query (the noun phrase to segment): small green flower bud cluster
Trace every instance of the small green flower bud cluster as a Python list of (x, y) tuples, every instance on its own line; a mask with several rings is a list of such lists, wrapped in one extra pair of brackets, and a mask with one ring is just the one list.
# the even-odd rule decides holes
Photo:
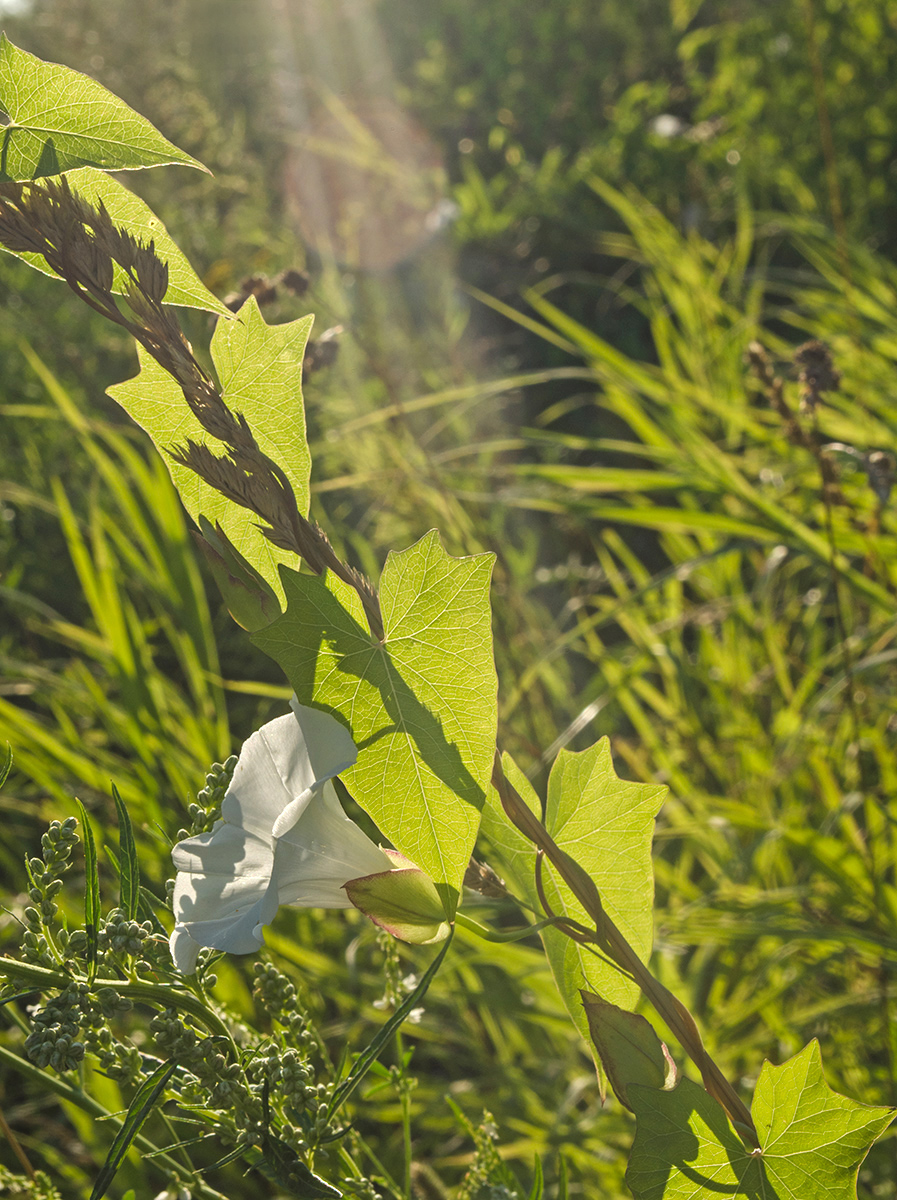
[(44, 1171), (35, 1171), (32, 1177), (18, 1175), (0, 1164), (0, 1192), (10, 1200), (61, 1200), (60, 1194), (53, 1184), (49, 1176)]
[(221, 1039), (213, 1037), (200, 1037), (193, 1028), (185, 1023), (174, 1008), (169, 1008), (153, 1017), (150, 1028), (160, 1052), (186, 1067), (197, 1081), (189, 1090), (190, 1102), (201, 1102), (215, 1109), (232, 1110), (236, 1124), (240, 1129), (262, 1117), (262, 1104), (250, 1092), (242, 1066), (236, 1062), (229, 1062), (221, 1048)]
[(98, 1029), (85, 1030), (85, 1044), (88, 1050), (98, 1058), (101, 1069), (111, 1078), (122, 1083), (132, 1084), (138, 1081), (142, 1073), (142, 1063), (140, 1054), (136, 1047), (128, 1043), (117, 1040), (108, 1026), (103, 1026)]
[(85, 1051), (84, 1043), (78, 1039), (82, 1021), (86, 986), (72, 983), (32, 1016), (33, 1028), (25, 1042), (25, 1049), (29, 1058), (41, 1068), (51, 1067), (60, 1072), (75, 1069), (83, 1059)]
[(24, 918), (26, 926), (21, 949), (21, 954), (24, 961), (36, 964), (48, 968), (52, 968), (58, 965), (49, 947), (48, 939), (40, 930), (42, 925), (39, 914), (32, 908), (26, 908)]
[(518, 1193), (511, 1183), (508, 1170), (501, 1158), (495, 1144), (498, 1138), (498, 1129), (491, 1114), (484, 1110), (482, 1122), (472, 1130), (475, 1147), (474, 1160), (463, 1179), (457, 1200), (519, 1200)]
[(196, 802), (189, 806), (190, 827), (179, 831), (177, 837), (178, 841), (210, 830), (220, 815), (220, 807), (232, 778), (239, 756), (232, 755), (223, 763), (213, 763), (206, 777), (206, 786), (197, 793)]
[(160, 1052), (190, 1067), (196, 1054), (199, 1039), (194, 1029), (183, 1022), (174, 1008), (168, 1008), (154, 1017), (150, 1023), (150, 1029)]
[(71, 932), (65, 929), (60, 929), (57, 935), (57, 943), (61, 951), (70, 959), (78, 959), (86, 955), (88, 943), (86, 931), (78, 929)]
[(99, 932), (98, 947), (101, 952), (110, 952), (120, 955), (125, 954), (133, 956), (143, 954), (145, 940), (153, 933), (152, 923), (148, 921), (141, 923), (128, 919), (118, 908), (111, 910)]
[(309, 1052), (316, 1044), (314, 1036), (308, 1029), (308, 1018), (302, 1009), (298, 992), (292, 981), (271, 963), (256, 962), (253, 968), (255, 978), (253, 994), (264, 1011), (287, 1031), (289, 1041), (303, 1051)]
[(312, 1087), (314, 1073), (310, 1065), (303, 1060), (296, 1049), (289, 1049), (280, 1056), (275, 1056), (269, 1067), (267, 1074), (272, 1087), (288, 1106), (298, 1110), (303, 1109)]
[(54, 820), (42, 837), (42, 858), (34, 857), (27, 861), (30, 885), (28, 895), (31, 902), (25, 909), (23, 916), (26, 931), (23, 941), (23, 958), (27, 961), (49, 967), (57, 965), (43, 931), (55, 918), (58, 911), (57, 896), (63, 886), (61, 876), (69, 867), (72, 851), (78, 842), (77, 821), (72, 817), (63, 822)]

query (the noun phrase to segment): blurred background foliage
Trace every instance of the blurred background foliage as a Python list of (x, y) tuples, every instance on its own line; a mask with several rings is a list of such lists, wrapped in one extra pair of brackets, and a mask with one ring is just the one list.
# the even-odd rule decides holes
[[(891, 196), (897, 170), (897, 10), (890, 0), (628, 0), (479, 3), (463, 0), (5, 0), (4, 27), (16, 44), (94, 75), (213, 169), (214, 179), (178, 169), (129, 175), (218, 295), (259, 294), (270, 322), (317, 314), (304, 385), (314, 464), (314, 513), (341, 550), (376, 578), (386, 553), (437, 525), (451, 553), (496, 550), (495, 621), (503, 741), (541, 787), (556, 751), (610, 736), (620, 773), (670, 785), (657, 836), (657, 970), (694, 1010), (722, 1067), (749, 1090), (765, 1055), (778, 1062), (818, 1036), (831, 1085), (869, 1103), (897, 1103), (897, 773), (894, 766), (897, 551), (894, 505), (897, 230)], [(69, 815), (76, 793), (108, 824), (113, 779), (139, 827), (147, 877), (159, 891), (168, 872), (167, 847), (207, 769), (285, 704), (283, 680), (230, 621), (201, 571), (166, 471), (103, 390), (135, 371), (133, 349), (50, 280), (4, 258), (0, 331), (0, 726), (17, 759), (0, 801), (5, 827), (0, 856), (11, 893), (24, 888), (21, 860), (50, 816)], [(487, 947), (461, 934), (414, 1033), (415, 1187), (420, 1198), (480, 1195), (472, 1137), (445, 1101), (448, 1093), (476, 1126), (491, 1110), (502, 1154), (528, 1187), (538, 1153), (555, 1196), (563, 1157), (571, 1195), (622, 1197), (628, 1120), (599, 1090), (535, 946)], [(281, 913), (271, 942), (276, 959), (301, 980), (334, 1050), (371, 1032), (383, 954), (361, 917)], [(81, 1197), (106, 1135), (9, 1077), (0, 1103), (35, 1159)], [(384, 1165), (400, 1174), (400, 1102), (387, 1085), (358, 1114)], [(861, 1197), (894, 1195), (897, 1137), (878, 1145), (860, 1175)], [(824, 340), (837, 369), (820, 395), (802, 342)], [(220, 971), (222, 1000), (248, 1012), (243, 966)], [(215, 1183), (236, 1198), (263, 1186), (234, 1169)], [(211, 333), (202, 315), (184, 318), (197, 346)], [(8, 917), (0, 938), (12, 946), (18, 926)]]

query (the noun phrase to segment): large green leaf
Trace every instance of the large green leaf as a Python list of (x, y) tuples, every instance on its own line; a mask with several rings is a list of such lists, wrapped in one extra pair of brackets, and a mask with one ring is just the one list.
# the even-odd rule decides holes
[(751, 1109), (762, 1151), (750, 1153), (733, 1130), (721, 1106), (698, 1085), (685, 1079), (670, 1092), (633, 1084), (628, 1094), (637, 1116), (637, 1130), (626, 1178), (636, 1200), (719, 1200), (720, 1196), (749, 1200), (855, 1200), (858, 1170), (871, 1145), (893, 1120), (894, 1110), (863, 1105), (832, 1091), (825, 1082), (819, 1045), (815, 1040), (779, 1068), (765, 1062), (758, 1080)]
[[(233, 411), (244, 414), (262, 451), (282, 466), (294, 489), (301, 512), (308, 512), (310, 459), (306, 438), (301, 382), (301, 364), (313, 318), (308, 316), (273, 328), (266, 325), (254, 297), (249, 298), (235, 318), (219, 321), (210, 347), (224, 398)], [(109, 389), (109, 394), (143, 427), (163, 453), (190, 438), (222, 452), (222, 444), (206, 433), (190, 410), (175, 380), (143, 350), (138, 349), (141, 369), (137, 377)], [(201, 513), (213, 524), (218, 522), (236, 549), (281, 594), (277, 563), (295, 562), (295, 555), (274, 546), (259, 530), (252, 515), (205, 483), (199, 476), (165, 456), (173, 480), (189, 513), (197, 520)]]
[(168, 141), (147, 121), (96, 81), (65, 66), (46, 62), (18, 48), (0, 33), (0, 107), (10, 117), (0, 140), (0, 180), (25, 180), (54, 175), (85, 165), (111, 170), (133, 169), (179, 163), (204, 170), (203, 165)]
[[(71, 190), (93, 205), (102, 202), (116, 226), (123, 228), (144, 244), (153, 240), (158, 257), (168, 264), (169, 280), (165, 303), (200, 309), (230, 317), (230, 312), (220, 299), (206, 288), (161, 221), (143, 201), (116, 179), (96, 168), (86, 167), (67, 172), (66, 178)], [(7, 250), (52, 278), (59, 278), (40, 254), (16, 253), (0, 245), (0, 249)], [(113, 292), (124, 294), (126, 277), (122, 269), (114, 263)]]
[[(545, 824), (558, 845), (579, 862), (596, 883), (605, 909), (643, 961), (647, 961), (652, 941), (653, 875), (651, 865), (653, 823), (666, 791), (662, 785), (629, 783), (616, 777), (607, 738), (582, 753), (561, 751), (550, 774)], [(639, 988), (591, 950), (550, 927), (541, 934), (554, 976), (571, 1016), (584, 1038), (592, 1044), (579, 990), (586, 989), (623, 1008), (633, 1008)], [(531, 904), (539, 903), (534, 881), (535, 847), (506, 820), (496, 794), (492, 791), (483, 814), (483, 828), (503, 862), (504, 869)], [(543, 866), (543, 886), (552, 911), (587, 925), (591, 922), (566, 885), (555, 877), (547, 862)], [(539, 813), (539, 801), (531, 786), (510, 758), (504, 757), (505, 774), (534, 812)]]
[(434, 879), (448, 915), (452, 915), (476, 835), (495, 747), (497, 683), (492, 653), (489, 589), (493, 555), (450, 558), (433, 530), (409, 549), (388, 555), (379, 590), (385, 634), (382, 643), (371, 635), (356, 595), (336, 580), (283, 571), (288, 611), (252, 639), (284, 669), (301, 702), (330, 710), (348, 725), (360, 752), (355, 767), (343, 776), (353, 795), (398, 849)]

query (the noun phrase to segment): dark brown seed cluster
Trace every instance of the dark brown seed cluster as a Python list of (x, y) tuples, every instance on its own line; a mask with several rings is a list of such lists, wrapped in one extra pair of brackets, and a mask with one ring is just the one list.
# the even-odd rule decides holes
[(297, 296), (303, 295), (308, 289), (310, 280), (305, 273), (293, 268), (288, 268), (274, 277), (255, 275), (244, 278), (240, 283), (238, 289), (224, 297), (224, 304), (233, 311), (237, 311), (250, 296), (254, 296), (260, 306), (274, 302), (278, 297), (280, 288), (285, 288)]
[(815, 412), (825, 393), (838, 390), (841, 380), (841, 372), (835, 367), (829, 346), (818, 340), (811, 340), (798, 347), (794, 355), (794, 362), (800, 368), (799, 379), (801, 386), (801, 410), (811, 414)]
[[(339, 559), (322, 530), (299, 512), (291, 485), (281, 468), (261, 451), (243, 415), (230, 411), (214, 382), (196, 360), (172, 310), (163, 303), (168, 287), (168, 266), (157, 255), (153, 241), (144, 244), (116, 225), (101, 202), (95, 207), (71, 190), (64, 176), (38, 183), (0, 184), (0, 242), (13, 252), (39, 254), (82, 300), (113, 323), (125, 328), (179, 384), (187, 403), (204, 430), (223, 445), (224, 454), (191, 440), (169, 451), (175, 460), (192, 470), (225, 496), (256, 514), (261, 520), (260, 529), (273, 544), (299, 555), (316, 574), (329, 569), (359, 593), (374, 636), (383, 638), (383, 628), (377, 597), (369, 582)], [(281, 282), (297, 291), (302, 286), (299, 272), (287, 272)], [(120, 306), (113, 292), (117, 279), (125, 304)]]

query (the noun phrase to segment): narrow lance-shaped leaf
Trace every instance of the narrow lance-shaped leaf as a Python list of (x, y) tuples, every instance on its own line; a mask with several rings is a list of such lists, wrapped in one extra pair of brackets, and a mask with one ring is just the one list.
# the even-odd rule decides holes
[[(311, 316), (278, 326), (267, 327), (254, 297), (249, 298), (235, 318), (219, 321), (210, 348), (225, 402), (233, 411), (244, 415), (262, 451), (280, 465), (291, 483), (300, 512), (307, 513), (309, 500), (310, 456), (307, 445), (301, 381), (303, 355), (313, 321)], [(134, 378), (109, 389), (109, 393), (148, 434), (162, 453), (189, 515), (197, 520), (202, 513), (213, 527), (217, 523), (238, 552), (281, 594), (277, 564), (296, 562), (296, 555), (276, 547), (261, 533), (252, 514), (222, 495), (189, 469), (173, 462), (166, 451), (191, 439), (222, 454), (224, 446), (205, 432), (187, 405), (176, 381), (139, 346), (140, 373)]]
[(534, 1160), (534, 1172), (533, 1185), (528, 1200), (543, 1200), (544, 1190), (544, 1176), (541, 1159), (537, 1154)]
[(453, 558), (444, 551), (435, 530), (407, 550), (389, 555), (379, 585), (385, 637), (380, 641), (371, 635), (356, 594), (336, 580), (283, 571), (288, 611), (252, 639), (283, 668), (301, 703), (326, 708), (348, 725), (359, 751), (357, 764), (342, 776), (353, 795), (398, 850), (434, 879), (447, 915), (451, 918), (476, 835), (494, 753), (497, 717), (497, 684), (492, 652), (489, 588), (493, 555)]
[(13, 756), (11, 746), (7, 745), (5, 760), (0, 770), (0, 788), (2, 788), (8, 777), (12, 766)]
[(671, 1092), (633, 1084), (627, 1091), (638, 1120), (626, 1181), (636, 1200), (744, 1200), (807, 1200), (810, 1196), (834, 1200), (855, 1200), (858, 1170), (870, 1147), (893, 1120), (893, 1109), (863, 1105), (832, 1091), (825, 1082), (818, 1043), (814, 1041), (778, 1068), (764, 1062), (750, 1111), (760, 1140), (760, 1150), (749, 1152), (735, 1132), (720, 1105), (698, 1085), (685, 1078)]
[[(222, 301), (206, 288), (183, 253), (173, 240), (162, 222), (143, 201), (118, 180), (95, 168), (85, 167), (67, 172), (66, 177), (70, 190), (96, 208), (101, 201), (116, 226), (125, 230), (143, 244), (153, 241), (156, 255), (168, 265), (168, 286), (164, 299), (167, 304), (204, 310), (228, 317), (230, 313)], [(13, 254), (41, 272), (53, 278), (60, 278), (49, 266), (42, 255), (27, 252), (19, 253), (0, 245), (0, 249)], [(120, 295), (126, 291), (126, 273), (114, 263), (112, 291)]]
[(100, 890), (96, 846), (92, 828), (81, 800), (76, 800), (81, 817), (85, 864), (85, 931), (87, 939), (87, 952), (88, 976), (92, 980), (96, 973), (100, 908)]
[(328, 1118), (334, 1114), (351, 1096), (413, 1009), (419, 1005), (446, 956), (453, 936), (453, 931), (445, 941), (439, 953), (433, 960), (414, 989), (397, 1008), (395, 1012), (377, 1033), (368, 1046), (359, 1056), (347, 1077), (336, 1088), (328, 1110)]
[(176, 1062), (162, 1063), (143, 1083), (133, 1098), (124, 1121), (114, 1139), (106, 1159), (96, 1178), (89, 1200), (102, 1200), (114, 1178), (125, 1156), (178, 1066)]
[(68, 67), (43, 61), (16, 46), (0, 33), (0, 105), (9, 117), (9, 124), (0, 130), (0, 179), (21, 181), (58, 174), (85, 165), (111, 170), (135, 169), (167, 164), (181, 164), (205, 170), (201, 163), (169, 142), (150, 123), (96, 81)]
[(120, 857), (119, 863), (120, 873), (120, 909), (130, 922), (135, 920), (138, 914), (140, 891), (140, 871), (133, 829), (127, 809), (116, 786), (112, 784), (112, 791), (118, 817)]

